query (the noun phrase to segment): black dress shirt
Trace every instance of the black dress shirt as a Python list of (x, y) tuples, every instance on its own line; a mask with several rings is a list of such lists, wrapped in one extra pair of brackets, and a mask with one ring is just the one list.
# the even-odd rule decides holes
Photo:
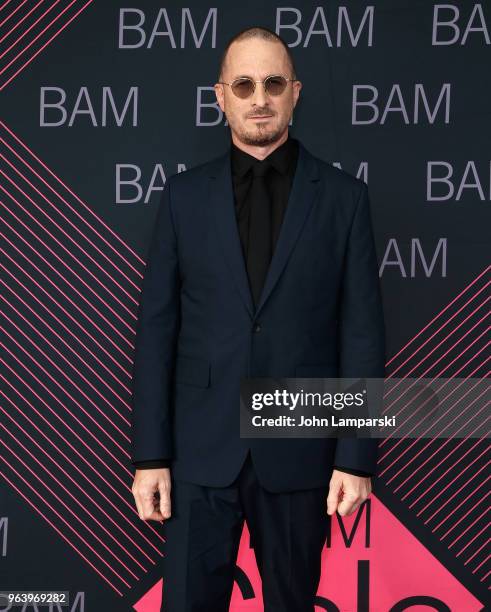
[[(271, 205), (272, 223), (272, 249), (274, 250), (286, 209), (295, 172), (298, 156), (298, 141), (289, 136), (287, 140), (266, 157), (267, 163), (271, 165), (267, 175), (267, 182)], [(262, 162), (231, 143), (231, 167), (234, 196), (234, 202), (237, 224), (244, 257), (247, 258), (248, 214), (249, 203), (247, 195), (251, 185), (252, 177), (252, 166)], [(134, 462), (133, 465), (138, 469), (145, 469), (170, 467), (172, 459), (159, 459)], [(369, 476), (371, 475), (360, 470), (338, 466), (334, 466), (335, 469), (359, 476)]]
[(252, 178), (252, 168), (256, 165), (267, 164), (271, 166), (266, 177), (271, 209), (272, 233), (271, 239), (272, 243), (272, 252), (274, 251), (285, 213), (298, 158), (298, 140), (289, 137), (283, 144), (278, 147), (262, 161), (243, 151), (233, 144), (231, 150), (231, 165), (236, 217), (244, 258), (247, 258), (247, 245), (249, 213), (251, 202), (247, 196), (251, 186)]

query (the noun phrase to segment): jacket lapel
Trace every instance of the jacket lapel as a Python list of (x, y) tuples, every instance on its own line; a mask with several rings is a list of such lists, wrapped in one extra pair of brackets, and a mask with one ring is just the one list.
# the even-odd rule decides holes
[(319, 178), (316, 160), (299, 141), (298, 159), (289, 199), (273, 256), (271, 261), (257, 308), (255, 309), (249, 285), (246, 266), (242, 252), (235, 213), (231, 165), (230, 150), (211, 164), (210, 178), (212, 179), (210, 196), (216, 224), (225, 259), (230, 268), (233, 277), (240, 294), (252, 319), (256, 319), (278, 280), (287, 262), (289, 256), (300, 234), (309, 212), (317, 196)]
[(231, 169), (231, 155), (230, 150), (211, 164), (210, 179), (210, 196), (212, 208), (225, 262), (229, 267), (238, 290), (252, 318), (254, 314), (254, 305), (249, 286), (247, 271), (242, 251), (235, 213), (233, 187)]

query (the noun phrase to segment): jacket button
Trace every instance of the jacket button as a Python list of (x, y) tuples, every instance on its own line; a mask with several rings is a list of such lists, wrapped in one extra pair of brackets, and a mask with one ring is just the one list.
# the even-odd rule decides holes
[(259, 323), (256, 323), (254, 326), (253, 331), (256, 333), (260, 331), (261, 329), (261, 327)]

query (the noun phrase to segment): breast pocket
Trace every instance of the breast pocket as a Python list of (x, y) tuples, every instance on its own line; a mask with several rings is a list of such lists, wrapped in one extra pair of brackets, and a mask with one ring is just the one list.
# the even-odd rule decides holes
[(208, 387), (210, 384), (210, 362), (207, 360), (199, 358), (181, 355), (177, 358), (175, 370), (175, 376), (176, 382), (201, 387)]

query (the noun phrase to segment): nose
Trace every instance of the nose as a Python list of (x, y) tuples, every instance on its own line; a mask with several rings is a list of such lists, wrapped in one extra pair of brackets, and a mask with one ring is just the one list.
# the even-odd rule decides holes
[(264, 84), (262, 83), (256, 83), (255, 91), (251, 97), (251, 102), (253, 106), (257, 106), (262, 107), (269, 101), (268, 96), (265, 91)]

